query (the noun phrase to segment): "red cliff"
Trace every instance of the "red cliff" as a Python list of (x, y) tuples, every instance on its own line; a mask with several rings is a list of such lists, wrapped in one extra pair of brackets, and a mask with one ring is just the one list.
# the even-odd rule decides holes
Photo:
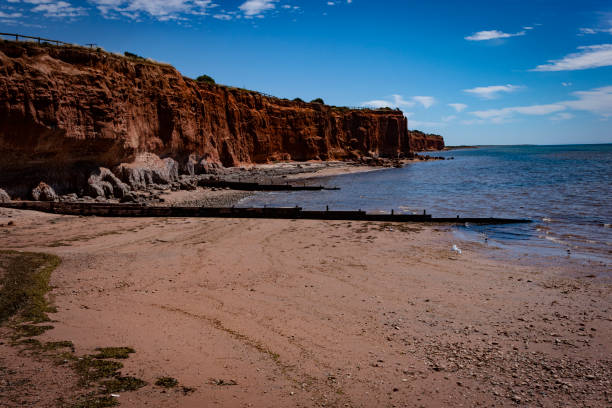
[(248, 163), (261, 163), (279, 160), (312, 160), (351, 159), (366, 155), (377, 155), (394, 158), (422, 148), (422, 138), (418, 137), (416, 147), (407, 128), (407, 121), (401, 111), (387, 110), (354, 110), (269, 97), (253, 91), (202, 83), (183, 77), (174, 67), (137, 58), (130, 58), (78, 47), (60, 47), (2, 41), (0, 47), (0, 172), (0, 186), (3, 178), (26, 173), (61, 173), (76, 165), (101, 166), (111, 167), (123, 162), (130, 162), (138, 153), (149, 152), (183, 162), (190, 156), (229, 166)]
[(409, 131), (410, 134), (411, 148), (416, 152), (438, 150), (443, 150), (445, 146), (444, 140), (442, 136), (434, 134), (427, 134), (417, 130), (412, 130), (414, 131)]

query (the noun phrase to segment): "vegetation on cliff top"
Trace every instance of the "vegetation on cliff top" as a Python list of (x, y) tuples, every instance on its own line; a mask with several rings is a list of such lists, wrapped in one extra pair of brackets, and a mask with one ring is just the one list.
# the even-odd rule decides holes
[(211, 77), (207, 75), (204, 74), (196, 78), (197, 83), (198, 82), (212, 84), (216, 84), (215, 80)]

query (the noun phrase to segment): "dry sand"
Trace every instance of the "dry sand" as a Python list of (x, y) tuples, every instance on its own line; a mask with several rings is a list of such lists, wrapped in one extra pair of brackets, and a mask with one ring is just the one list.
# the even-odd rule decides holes
[[(52, 315), (54, 328), (39, 337), (46, 341), (73, 340), (78, 354), (92, 353), (97, 346), (131, 346), (137, 351), (125, 363), (122, 373), (138, 376), (151, 384), (160, 376), (176, 377), (182, 385), (197, 388), (190, 394), (149, 385), (137, 391), (120, 394), (121, 407), (388, 407), (493, 406), (608, 406), (612, 403), (611, 370), (612, 333), (610, 284), (602, 280), (581, 277), (589, 271), (571, 270), (566, 266), (534, 267), (493, 260), (486, 255), (490, 250), (477, 243), (463, 243), (461, 256), (449, 251), (455, 239), (446, 227), (337, 221), (85, 218), (0, 209), (0, 225), (12, 220), (16, 225), (0, 228), (0, 248), (53, 253), (61, 257), (63, 263), (53, 272), (51, 296), (59, 312)], [(51, 406), (56, 395), (73, 396), (64, 385), (76, 382), (68, 369), (52, 372), (34, 357), (17, 356), (18, 347), (0, 346), (0, 372), (7, 376), (0, 385), (0, 405), (11, 406), (7, 395), (20, 391), (19, 379), (26, 381), (36, 372), (44, 385), (28, 389), (35, 394), (23, 406)]]

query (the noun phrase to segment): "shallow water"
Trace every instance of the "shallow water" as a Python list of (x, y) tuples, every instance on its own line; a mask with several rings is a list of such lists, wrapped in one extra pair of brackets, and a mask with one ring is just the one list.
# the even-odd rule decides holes
[(324, 184), (342, 187), (340, 191), (259, 193), (240, 202), (240, 206), (300, 206), (306, 209), (361, 209), (371, 211), (421, 212), (425, 209), (434, 216), (455, 216), (527, 218), (534, 220), (531, 224), (477, 227), (473, 226), (461, 227), (456, 231), (461, 238), (499, 244), (503, 248), (549, 255), (580, 257), (609, 264), (612, 258), (612, 144), (599, 145), (529, 146), (496, 146), (432, 153), (452, 160), (411, 163), (401, 169), (390, 169), (325, 178)]

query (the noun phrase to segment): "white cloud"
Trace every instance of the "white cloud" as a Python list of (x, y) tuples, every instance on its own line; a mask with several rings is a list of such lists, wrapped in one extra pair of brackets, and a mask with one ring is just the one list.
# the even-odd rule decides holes
[(275, 8), (275, 4), (278, 0), (248, 0), (239, 6), (239, 8), (247, 17), (251, 17), (259, 15), (268, 10), (271, 10)]
[(413, 100), (419, 103), (424, 107), (427, 109), (432, 106), (435, 102), (435, 98), (430, 96), (415, 96), (414, 95)]
[(611, 28), (607, 28), (601, 29), (602, 28), (597, 29), (589, 28), (580, 28), (579, 31), (579, 36), (596, 34), (599, 33), (607, 33), (612, 34), (612, 26)]
[(22, 17), (22, 13), (17, 12), (11, 13), (5, 13), (1, 11), (0, 12), (0, 18), (9, 18), (7, 19), (16, 18)]
[(579, 52), (570, 54), (559, 60), (549, 60), (547, 64), (539, 65), (531, 71), (566, 71), (581, 70), (608, 66), (612, 66), (612, 44), (602, 44), (600, 45), (594, 45), (578, 47)]
[(412, 107), (417, 103), (422, 105), (423, 107), (428, 108), (432, 106), (435, 102), (435, 98), (430, 96), (416, 96), (412, 97), (407, 100), (401, 95), (395, 94), (391, 96), (393, 100), (374, 100), (362, 102), (361, 106), (365, 106), (377, 108), (388, 107), (393, 108), (408, 107)]
[(467, 108), (467, 105), (462, 103), (452, 103), (447, 105), (455, 109), (456, 112), (461, 112)]
[(456, 115), (450, 115), (445, 117), (444, 117), (441, 119), (445, 122), (446, 122), (452, 121), (458, 118), (457, 117)]
[(483, 41), (497, 39), (507, 38), (511, 37), (522, 36), (526, 34), (526, 32), (522, 31), (515, 33), (507, 33), (496, 30), (489, 30), (485, 31), (480, 31), (473, 34), (464, 38), (467, 40), (472, 41)]
[(365, 106), (376, 108), (380, 108), (387, 107), (391, 108), (404, 107), (410, 107), (415, 105), (415, 102), (406, 100), (400, 95), (396, 94), (392, 95), (393, 101), (385, 100), (373, 100), (364, 102), (360, 105)]
[(87, 14), (85, 9), (81, 7), (75, 7), (71, 4), (65, 1), (27, 1), (33, 3), (41, 3), (32, 9), (33, 12), (38, 12), (43, 13), (44, 16), (49, 17), (55, 17), (59, 18), (70, 17), (75, 17), (82, 16)]
[(493, 123), (502, 123), (511, 118), (514, 114), (533, 115), (549, 115), (549, 114), (565, 110), (565, 106), (561, 104), (550, 104), (546, 105), (536, 105), (526, 106), (510, 107), (498, 109), (493, 109), (469, 112), (473, 115), (482, 120), (487, 120)]
[[(162, 21), (181, 19), (183, 15), (208, 15), (207, 10), (218, 5), (212, 3), (212, 0), (91, 0), (105, 17), (113, 17), (118, 14), (129, 18), (136, 19), (143, 15), (147, 15)], [(42, 1), (40, 0), (27, 0), (30, 1)]]
[(469, 112), (478, 119), (463, 122), (466, 124), (485, 123), (503, 123), (510, 119), (517, 114), (543, 116), (556, 114), (550, 118), (553, 120), (566, 120), (575, 117), (571, 112), (565, 112), (569, 110), (580, 111), (585, 111), (607, 118), (612, 117), (612, 86), (608, 86), (585, 91), (579, 91), (571, 93), (578, 98), (573, 100), (563, 101), (551, 104), (510, 107)]
[(506, 85), (499, 85), (482, 87), (478, 87), (470, 89), (465, 89), (464, 92), (472, 94), (480, 97), (486, 99), (492, 99), (497, 97), (501, 93), (510, 93), (522, 88), (522, 86), (517, 86), (508, 84)]
[(564, 105), (575, 110), (586, 111), (606, 117), (612, 117), (612, 86), (607, 86), (605, 87), (597, 88), (586, 91), (578, 91), (572, 94), (578, 97), (578, 99), (569, 101), (561, 102)]
[(377, 108), (381, 108), (385, 107), (394, 108), (395, 106), (392, 102), (384, 100), (373, 100), (369, 101), (361, 102), (361, 106), (368, 107)]
[(220, 14), (214, 14), (212, 17), (219, 20), (223, 20), (228, 21), (233, 19), (233, 16), (229, 14), (224, 14), (218, 13)]
[(403, 98), (403, 96), (396, 94), (394, 96), (393, 94), (394, 104), (395, 106), (402, 107), (409, 107), (414, 106), (415, 103), (412, 101), (408, 101)]
[(575, 117), (576, 116), (571, 113), (567, 112), (560, 112), (550, 118), (551, 120), (556, 121), (567, 120), (571, 119)]

